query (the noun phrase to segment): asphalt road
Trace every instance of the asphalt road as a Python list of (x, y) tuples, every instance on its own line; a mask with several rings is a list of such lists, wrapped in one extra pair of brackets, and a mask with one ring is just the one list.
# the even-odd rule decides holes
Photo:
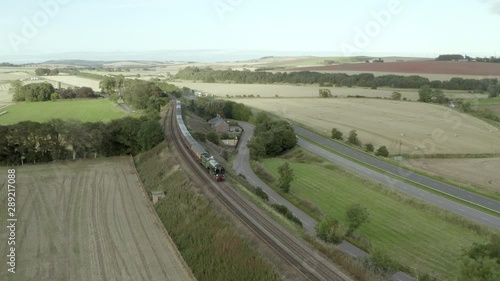
[[(302, 221), (304, 229), (311, 235), (315, 236), (314, 226), (318, 223), (315, 220), (282, 197), (260, 179), (253, 171), (250, 166), (249, 150), (247, 146), (248, 141), (253, 135), (253, 126), (244, 122), (239, 122), (239, 125), (244, 129), (243, 133), (240, 137), (240, 141), (238, 147), (238, 153), (233, 163), (233, 168), (236, 172), (236, 173), (244, 175), (248, 182), (256, 187), (260, 187), (268, 194), (270, 203), (275, 203), (287, 206), (288, 209), (297, 217)], [(367, 253), (348, 242), (345, 241), (336, 246), (344, 252), (354, 257), (368, 257)], [(404, 272), (398, 271), (391, 278), (391, 280), (400, 281), (412, 281), (417, 280)]]
[[(369, 178), (375, 181), (394, 188), (402, 192), (423, 200), (429, 203), (450, 211), (470, 219), (474, 221), (500, 230), (500, 218), (488, 214), (419, 188), (388, 176), (330, 152), (300, 138), (299, 139), (299, 145), (309, 151), (345, 168)], [(479, 195), (474, 194), (423, 176), (422, 176), (387, 163), (354, 150), (329, 140), (321, 136), (304, 129), (294, 126), (297, 133), (325, 146), (353, 158), (402, 177), (422, 184), (427, 186), (427, 182), (433, 185), (431, 187), (437, 189), (441, 184), (443, 187), (442, 192), (446, 192), (446, 190), (453, 190), (452, 196), (460, 195), (465, 197), (467, 201), (474, 200), (479, 200), (491, 207), (495, 207), (499, 202)]]
[[(420, 184), (449, 195), (471, 203), (500, 213), (500, 201), (488, 198), (459, 188), (433, 179), (413, 172), (397, 166), (393, 165), (350, 148), (330, 140), (324, 137), (297, 126), (294, 126), (296, 133), (347, 156), (375, 167), (379, 169)], [(391, 185), (392, 180), (384, 183), (390, 185)]]

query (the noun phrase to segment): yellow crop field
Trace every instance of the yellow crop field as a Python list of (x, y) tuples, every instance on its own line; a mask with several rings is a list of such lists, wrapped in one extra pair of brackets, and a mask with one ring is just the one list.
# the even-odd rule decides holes
[(402, 153), (416, 155), (427, 154), (461, 154), (500, 153), (500, 133), (498, 129), (479, 119), (452, 110), (444, 106), (413, 102), (367, 99), (350, 99), (338, 98), (322, 99), (318, 98), (300, 99), (274, 98), (253, 98), (236, 100), (249, 106), (276, 114), (283, 117), (302, 123), (328, 136), (333, 128), (337, 128), (344, 133), (346, 139), (350, 130), (357, 130), (358, 137), (362, 143), (372, 143), (376, 147), (386, 145), (392, 154), (399, 153), (400, 141)]

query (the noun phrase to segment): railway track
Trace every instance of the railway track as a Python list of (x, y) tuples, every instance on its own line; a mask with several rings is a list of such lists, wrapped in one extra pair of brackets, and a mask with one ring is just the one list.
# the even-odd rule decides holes
[(171, 111), (164, 119), (165, 130), (170, 132), (174, 144), (181, 156), (201, 180), (209, 185), (210, 189), (225, 206), (230, 210), (259, 237), (294, 268), (303, 275), (304, 280), (318, 281), (335, 280), (353, 280), (337, 268), (328, 260), (307, 246), (301, 241), (290, 234), (283, 228), (266, 215), (234, 189), (228, 182), (215, 182), (205, 171), (199, 163), (197, 163), (181, 140), (181, 136), (176, 122), (174, 105)]

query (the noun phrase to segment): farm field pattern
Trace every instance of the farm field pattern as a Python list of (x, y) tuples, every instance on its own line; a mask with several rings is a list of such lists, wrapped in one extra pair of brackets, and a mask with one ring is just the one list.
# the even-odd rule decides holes
[[(66, 164), (53, 164), (21, 167), (17, 169), (16, 177), (17, 181), (17, 245), (16, 254), (18, 261), (16, 273), (7, 275), (7, 271), (3, 270), (0, 274), (1, 280), (38, 281), (50, 281), (61, 280), (84, 281), (91, 280), (95, 281), (120, 280), (128, 281), (179, 280), (193, 280), (174, 244), (165, 233), (152, 208), (148, 206), (148, 199), (142, 190), (140, 181), (136, 175), (132, 161), (127, 157), (100, 160), (89, 160)], [(6, 202), (6, 180), (1, 181), (1, 201)], [(7, 238), (7, 228), (3, 227), (0, 232), (0, 236), (5, 242)], [(6, 254), (7, 243), (1, 243), (1, 252)], [(5, 267), (7, 256), (2, 254), (0, 261)], [(6, 212), (1, 211), (1, 221), (6, 221)], [(2, 174), (7, 175), (6, 168), (0, 168)]]
[[(381, 97), (390, 98), (392, 93), (395, 91), (401, 92), (403, 98), (410, 100), (418, 100), (418, 90), (414, 89), (404, 89), (380, 88), (376, 90), (365, 88), (350, 88), (322, 87), (310, 85), (306, 86), (257, 84), (234, 84), (212, 83), (175, 82), (174, 82), (171, 83), (179, 87), (187, 87), (196, 90), (209, 93), (224, 98), (228, 95), (233, 96), (242, 95), (251, 95), (263, 97), (274, 97), (277, 95), (280, 97), (292, 97), (301, 98), (305, 97), (314, 98), (319, 96), (319, 89), (330, 89), (332, 95), (340, 97), (354, 96), (359, 95), (369, 97)], [(482, 98), (486, 95), (472, 94), (462, 91), (444, 91), (445, 95), (451, 98)], [(234, 100), (238, 102), (239, 98)]]
[(479, 159), (425, 159), (405, 160), (402, 164), (425, 171), (429, 173), (462, 182), (474, 185), (481, 188), (484, 188), (496, 193), (500, 192), (500, 175), (498, 172), (500, 169), (500, 158), (483, 158)]
[(358, 137), (362, 143), (372, 143), (376, 147), (385, 145), (393, 155), (399, 153), (399, 142), (402, 142), (401, 149), (403, 154), (421, 155), (426, 154), (467, 154), (500, 153), (500, 133), (498, 129), (478, 119), (449, 109), (449, 107), (413, 102), (361, 99), (292, 99), (279, 98), (275, 99), (238, 99), (237, 101), (256, 108), (302, 123), (328, 136), (334, 127), (343, 132), (345, 140), (351, 130), (357, 130)]

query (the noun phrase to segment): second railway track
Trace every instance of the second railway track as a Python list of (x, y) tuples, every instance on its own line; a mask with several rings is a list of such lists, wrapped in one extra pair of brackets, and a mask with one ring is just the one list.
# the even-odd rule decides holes
[(299, 272), (303, 275), (304, 280), (353, 280), (337, 268), (328, 260), (319, 254), (314, 250), (305, 245), (305, 243), (294, 237), (261, 211), (252, 203), (238, 192), (227, 182), (215, 182), (211, 178), (193, 158), (186, 147), (183, 145), (175, 116), (176, 109), (173, 105), (169, 114), (167, 114), (164, 121), (165, 129), (171, 134), (171, 138), (175, 146), (183, 159), (203, 182), (210, 186), (210, 190), (216, 195), (218, 199), (270, 247)]

